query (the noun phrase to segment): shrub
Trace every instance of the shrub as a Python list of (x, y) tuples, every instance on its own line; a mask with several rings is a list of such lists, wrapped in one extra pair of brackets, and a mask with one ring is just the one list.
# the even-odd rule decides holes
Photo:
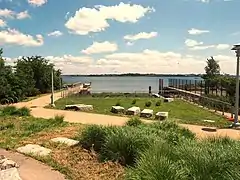
[(136, 159), (139, 155), (139, 153), (147, 149), (154, 140), (154, 136), (147, 136), (143, 131), (142, 133), (140, 129), (137, 129), (133, 127), (122, 127), (113, 133), (107, 134), (105, 143), (102, 151), (101, 152), (102, 158), (106, 159), (104, 160), (109, 160), (116, 161), (122, 164), (123, 165), (132, 165), (135, 163)]
[(16, 114), (20, 116), (29, 116), (32, 114), (30, 112), (32, 111), (30, 109), (26, 107), (22, 107), (22, 108), (17, 109)]
[(176, 160), (173, 148), (168, 144), (162, 141), (154, 145), (146, 151), (141, 153), (141, 154), (136, 163), (136, 166), (128, 169), (126, 175), (126, 180), (140, 180), (138, 179), (147, 180), (184, 180), (189, 179), (180, 165)]
[(121, 104), (119, 100), (115, 105), (117, 106), (121, 106)]
[(145, 152), (141, 153), (140, 158), (138, 158), (136, 167), (130, 168), (127, 172), (126, 179), (136, 180), (141, 179), (151, 180), (166, 179), (178, 179), (182, 180), (189, 179), (194, 179), (198, 180), (205, 179), (223, 179), (227, 180), (232, 179), (240, 179), (239, 164), (239, 159), (240, 155), (235, 152), (239, 152), (239, 142), (227, 139), (218, 138), (213, 140), (212, 139), (201, 142), (196, 141), (188, 140), (182, 143), (177, 146), (172, 146), (168, 144), (159, 142), (155, 144)]
[(140, 117), (133, 117), (127, 121), (126, 124), (128, 126), (138, 126), (142, 124), (142, 121), (138, 118)]
[(87, 126), (80, 134), (80, 138), (79, 140), (82, 147), (89, 150), (93, 147), (94, 150), (98, 152), (101, 150), (105, 142), (106, 137), (108, 133), (114, 132), (117, 127), (113, 126), (106, 127), (97, 125), (89, 125), (91, 126)]
[(14, 106), (5, 106), (7, 107), (3, 107), (2, 110), (2, 114), (5, 115), (16, 115), (17, 113), (17, 108)]
[(150, 107), (152, 103), (151, 101), (147, 101), (146, 103), (145, 101), (145, 106), (148, 107)]
[(136, 104), (137, 100), (135, 99), (134, 98), (131, 104), (134, 105)]
[(63, 123), (64, 121), (64, 116), (62, 115), (57, 115), (54, 117), (54, 121), (59, 124)]
[(161, 106), (161, 101), (159, 101), (161, 100), (157, 101), (155, 105), (157, 106)]

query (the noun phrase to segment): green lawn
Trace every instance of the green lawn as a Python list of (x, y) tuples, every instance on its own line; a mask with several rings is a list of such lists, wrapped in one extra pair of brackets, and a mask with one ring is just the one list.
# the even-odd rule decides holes
[[(143, 97), (145, 98), (123, 97), (103, 97), (81, 96), (73, 96), (71, 97), (64, 98), (55, 102), (56, 108), (59, 109), (64, 109), (65, 105), (74, 104), (86, 104), (93, 105), (94, 109), (92, 113), (106, 114), (111, 115), (115, 115), (110, 112), (111, 106), (115, 105), (118, 103), (126, 109), (127, 109), (133, 106), (138, 106), (143, 110), (144, 108), (153, 109), (155, 114), (160, 111), (164, 111), (169, 112), (169, 118), (172, 119), (179, 120), (179, 122), (184, 123), (215, 126), (221, 127), (227, 125), (228, 123), (222, 116), (218, 115), (181, 100), (175, 100), (174, 102), (168, 103), (161, 102), (161, 106), (156, 106), (156, 102), (160, 100), (156, 98), (149, 98)], [(152, 105), (149, 108), (144, 106), (147, 101), (151, 101)], [(203, 120), (213, 120), (217, 123), (211, 123), (203, 122)], [(133, 105), (132, 103), (135, 98), (136, 104)], [(121, 115), (124, 116), (126, 115)]]
[(13, 116), (0, 116), (0, 148), (8, 149), (12, 149), (16, 147), (19, 143), (21, 141), (32, 136), (33, 135), (42, 131), (46, 131), (61, 127), (66, 126), (67, 122), (63, 122), (63, 118), (61, 117), (57, 117), (53, 119), (48, 119), (36, 118), (29, 116), (25, 117)]

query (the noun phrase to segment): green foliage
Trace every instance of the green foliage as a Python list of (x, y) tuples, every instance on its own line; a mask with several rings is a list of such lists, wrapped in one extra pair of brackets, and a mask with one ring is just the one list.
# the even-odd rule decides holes
[(7, 107), (3, 107), (1, 111), (2, 111), (2, 115), (6, 115), (4, 116), (11, 115), (16, 115), (17, 113), (17, 108), (14, 106), (5, 106)]
[(136, 104), (137, 100), (135, 99), (133, 99), (131, 104), (134, 105)]
[(113, 126), (111, 127), (107, 127), (95, 125), (88, 125), (80, 134), (79, 141), (83, 148), (90, 150), (92, 147), (95, 151), (99, 152), (102, 148), (104, 144), (106, 139), (106, 135), (115, 129), (117, 129), (118, 128)]
[[(19, 101), (29, 96), (34, 96), (41, 93), (45, 93), (51, 91), (51, 76), (52, 70), (54, 66), (51, 63), (50, 65), (48, 60), (40, 56), (24, 57), (19, 58), (15, 64), (14, 68), (10, 66), (6, 66), (2, 57), (2, 48), (0, 51), (0, 90), (1, 88), (0, 95), (0, 103), (11, 103)], [(54, 70), (54, 85), (55, 89), (60, 89), (61, 74), (61, 70)]]
[(145, 106), (148, 107), (149, 107), (153, 104), (152, 103), (151, 101), (147, 101), (146, 103), (145, 101)]
[(121, 106), (121, 102), (119, 101), (115, 104), (117, 106)]
[(114, 133), (108, 133), (106, 137), (105, 143), (102, 152), (101, 150), (101, 155), (105, 160), (109, 160), (116, 161), (122, 164), (123, 165), (133, 165), (140, 152), (144, 151), (144, 150), (150, 146), (151, 142), (150, 137), (145, 134), (140, 130), (142, 129), (135, 129), (131, 127), (123, 127), (125, 128), (120, 128)]
[(20, 116), (29, 116), (32, 114), (30, 112), (32, 111), (30, 109), (26, 107), (21, 107), (23, 108), (19, 108), (17, 111), (17, 114)]
[(64, 116), (62, 115), (56, 115), (54, 118), (54, 120), (58, 123), (63, 123), (64, 119)]
[(0, 111), (2, 112), (1, 115), (8, 116), (13, 116), (11, 115), (20, 116), (30, 116), (30, 109), (26, 107), (19, 108), (19, 109), (14, 106), (7, 106), (3, 107)]
[(143, 123), (140, 119), (139, 117), (133, 117), (129, 119), (126, 123), (127, 126), (138, 126), (142, 124)]
[(163, 142), (161, 143), (157, 143), (150, 148), (145, 152), (141, 153), (141, 155), (138, 159), (135, 167), (130, 168), (127, 172), (126, 179), (133, 180), (141, 179), (145, 180), (172, 179), (181, 179), (179, 180), (192, 179), (200, 180), (205, 179), (222, 179), (226, 180), (233, 179), (240, 179), (239, 165), (238, 161), (240, 156), (237, 152), (239, 152), (240, 147), (239, 142), (232, 140), (224, 138), (217, 138), (213, 140), (212, 139), (198, 142), (198, 141), (187, 140), (177, 146), (173, 146)]
[(157, 101), (155, 105), (157, 106), (161, 106), (162, 102), (160, 99), (159, 101)]

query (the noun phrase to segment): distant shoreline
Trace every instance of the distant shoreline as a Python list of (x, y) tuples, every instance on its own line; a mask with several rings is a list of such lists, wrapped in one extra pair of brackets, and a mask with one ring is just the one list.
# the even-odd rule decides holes
[(81, 75), (75, 74), (77, 75), (62, 75), (62, 76), (79, 77), (110, 77), (123, 76), (134, 77), (138, 76), (139, 78), (139, 76), (146, 77), (200, 77), (203, 75), (201, 74), (143, 74), (133, 73), (130, 73), (126, 74), (95, 74)]

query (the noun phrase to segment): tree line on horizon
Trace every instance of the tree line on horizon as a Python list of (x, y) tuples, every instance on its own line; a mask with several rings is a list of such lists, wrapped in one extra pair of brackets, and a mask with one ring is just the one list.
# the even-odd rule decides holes
[(4, 50), (0, 49), (0, 103), (2, 104), (12, 102), (17, 102), (22, 100), (28, 97), (35, 96), (39, 94), (47, 93), (51, 91), (51, 75), (53, 70), (54, 74), (54, 89), (60, 89), (61, 81), (61, 72), (59, 69), (55, 70), (53, 64), (49, 63), (49, 61), (43, 57), (39, 56), (23, 57), (19, 58), (14, 64), (14, 66), (10, 66), (5, 64), (4, 58), (2, 56)]

